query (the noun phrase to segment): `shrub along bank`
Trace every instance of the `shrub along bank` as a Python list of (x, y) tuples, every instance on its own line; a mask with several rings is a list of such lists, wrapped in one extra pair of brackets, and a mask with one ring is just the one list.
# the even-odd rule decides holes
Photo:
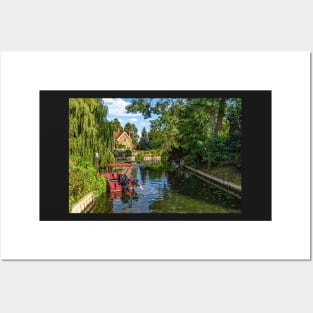
[(96, 171), (95, 166), (89, 162), (78, 157), (71, 157), (69, 163), (69, 207), (71, 208), (73, 203), (80, 199), (89, 192), (93, 191), (96, 197), (106, 192), (106, 181), (104, 177), (100, 176), (96, 177)]

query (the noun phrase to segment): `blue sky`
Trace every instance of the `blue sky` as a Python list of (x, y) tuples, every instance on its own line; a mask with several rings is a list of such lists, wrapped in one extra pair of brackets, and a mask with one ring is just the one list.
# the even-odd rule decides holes
[(103, 101), (106, 106), (107, 104), (108, 110), (108, 117), (107, 115), (108, 120), (112, 120), (115, 118), (119, 119), (120, 123), (124, 127), (127, 122), (135, 124), (138, 130), (138, 133), (139, 137), (144, 126), (148, 132), (150, 129), (150, 120), (157, 118), (155, 117), (154, 117), (150, 119), (144, 119), (144, 118), (141, 113), (127, 113), (125, 107), (129, 104), (131, 103), (132, 99), (130, 98), (103, 98)]

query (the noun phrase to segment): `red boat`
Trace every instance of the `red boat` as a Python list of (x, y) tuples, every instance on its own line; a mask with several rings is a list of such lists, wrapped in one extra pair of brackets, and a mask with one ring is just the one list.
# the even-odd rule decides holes
[[(107, 190), (111, 193), (119, 193), (119, 194), (123, 191), (124, 191), (128, 192), (133, 190), (133, 188), (137, 185), (137, 181), (136, 179), (132, 179), (126, 175), (131, 166), (131, 164), (127, 163), (113, 163), (107, 165), (108, 170), (106, 173), (102, 174), (106, 179), (107, 183)], [(123, 173), (118, 173), (113, 171), (117, 169)], [(124, 172), (122, 172), (123, 170), (124, 168)], [(110, 172), (108, 171), (111, 170)]]

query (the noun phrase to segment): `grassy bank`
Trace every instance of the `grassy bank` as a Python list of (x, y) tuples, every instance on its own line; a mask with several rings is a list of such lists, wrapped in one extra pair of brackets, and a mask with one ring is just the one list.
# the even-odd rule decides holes
[(219, 166), (213, 167), (208, 170), (207, 169), (205, 165), (199, 168), (202, 172), (203, 172), (221, 179), (235, 184), (241, 186), (241, 171), (234, 166)]

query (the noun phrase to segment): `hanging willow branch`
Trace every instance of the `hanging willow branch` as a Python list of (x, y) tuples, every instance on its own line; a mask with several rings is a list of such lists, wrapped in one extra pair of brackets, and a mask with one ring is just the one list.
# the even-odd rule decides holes
[(93, 162), (95, 153), (98, 152), (100, 156), (100, 166), (104, 166), (108, 163), (116, 161), (113, 154), (114, 142), (112, 126), (110, 122), (106, 120), (108, 110), (101, 102), (93, 98), (69, 98), (69, 152), (70, 156), (79, 156), (86, 161)]

